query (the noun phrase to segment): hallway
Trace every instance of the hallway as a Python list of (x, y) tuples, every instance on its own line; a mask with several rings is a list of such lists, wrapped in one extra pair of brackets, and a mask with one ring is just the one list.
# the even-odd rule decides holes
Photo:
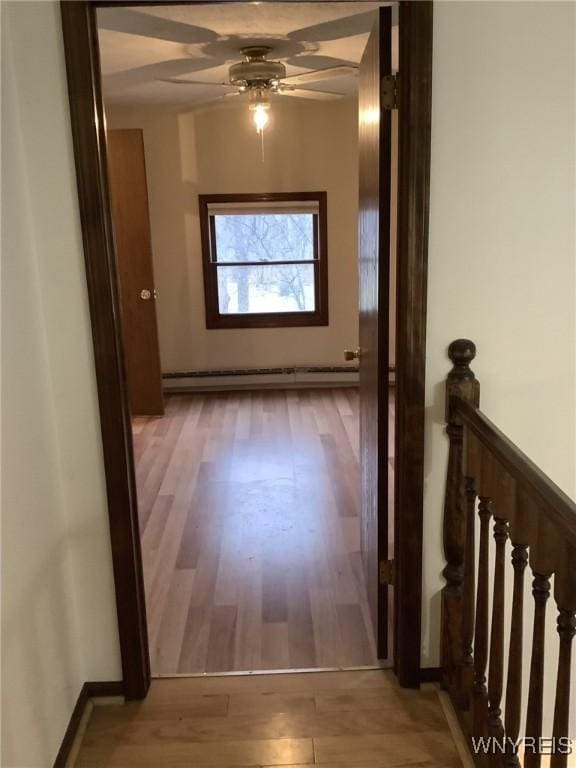
[(375, 666), (377, 662), (359, 550), (358, 391), (353, 388), (169, 395), (164, 418), (140, 418), (133, 421), (152, 670), (156, 674)]
[(257, 767), (322, 765), (326, 768), (394, 768), (404, 766), (435, 768), (457, 768), (462, 765), (436, 690), (428, 685), (419, 691), (400, 689), (389, 671), (371, 671), (304, 673), (300, 674), (224, 676), (154, 680), (147, 700), (116, 706), (94, 706), (75, 767), (80, 768), (133, 768), (233, 766)]

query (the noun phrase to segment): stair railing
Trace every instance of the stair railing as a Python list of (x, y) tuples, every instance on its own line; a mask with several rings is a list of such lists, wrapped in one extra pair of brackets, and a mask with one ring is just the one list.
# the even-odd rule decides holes
[[(474, 342), (460, 338), (449, 346), (449, 357), (453, 364), (446, 383), (447, 432), (450, 443), (444, 513), (443, 535), (446, 564), (443, 573), (446, 583), (442, 591), (441, 652), (442, 678), (470, 744), (475, 763), (513, 768), (520, 765), (519, 753), (526, 768), (539, 768), (544, 754), (549, 754), (551, 768), (567, 768), (570, 749), (569, 730), (570, 697), (576, 693), (576, 674), (571, 665), (572, 642), (576, 631), (576, 505), (479, 410), (480, 385), (469, 366), (476, 353)], [(547, 670), (545, 648), (545, 623), (553, 576), (553, 600), (557, 609), (558, 661), (556, 670)], [(556, 679), (552, 734), (543, 734), (544, 696), (544, 676), (553, 673)], [(524, 584), (527, 566), (532, 576), (533, 611), (524, 611)], [(530, 619), (532, 613), (530, 664), (523, 668), (524, 626)], [(506, 583), (510, 578), (511, 606), (506, 616)], [(527, 706), (523, 712), (523, 694), (527, 691)], [(512, 568), (505, 566), (510, 555)], [(505, 638), (505, 626), (511, 627)]]

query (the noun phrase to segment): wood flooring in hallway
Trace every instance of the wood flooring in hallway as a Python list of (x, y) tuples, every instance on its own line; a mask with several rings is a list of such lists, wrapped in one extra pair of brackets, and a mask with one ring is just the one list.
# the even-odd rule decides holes
[(358, 392), (354, 388), (272, 391), (174, 395), (167, 397), (165, 417), (134, 420), (134, 438), (152, 667), (154, 674), (372, 666), (377, 663), (359, 551)]
[(332, 768), (461, 768), (462, 764), (436, 690), (429, 686), (420, 691), (400, 689), (388, 670), (264, 675), (234, 675), (154, 680), (147, 700), (116, 706), (94, 706), (75, 765), (79, 768), (207, 768), (291, 766), (297, 768), (314, 765)]

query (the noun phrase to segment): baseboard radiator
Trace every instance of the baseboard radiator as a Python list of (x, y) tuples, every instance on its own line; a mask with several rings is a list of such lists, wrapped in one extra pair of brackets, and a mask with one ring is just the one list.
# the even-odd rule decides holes
[[(358, 366), (287, 366), (285, 367), (234, 369), (219, 369), (163, 373), (163, 388), (165, 392), (207, 391), (249, 389), (272, 389), (358, 386), (359, 380)], [(389, 367), (389, 383), (395, 384), (395, 367)]]
[(163, 387), (166, 392), (255, 389), (268, 388), (272, 389), (289, 388), (358, 386), (359, 376), (357, 366), (286, 366), (288, 367), (232, 369), (222, 369), (163, 373)]

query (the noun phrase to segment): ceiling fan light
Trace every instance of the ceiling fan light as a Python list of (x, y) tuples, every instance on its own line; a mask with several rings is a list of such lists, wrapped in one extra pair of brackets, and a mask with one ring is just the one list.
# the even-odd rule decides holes
[(260, 102), (251, 104), (249, 108), (252, 115), (252, 119), (258, 133), (263, 133), (264, 130), (269, 123), (270, 119), (270, 106), (269, 102)]

